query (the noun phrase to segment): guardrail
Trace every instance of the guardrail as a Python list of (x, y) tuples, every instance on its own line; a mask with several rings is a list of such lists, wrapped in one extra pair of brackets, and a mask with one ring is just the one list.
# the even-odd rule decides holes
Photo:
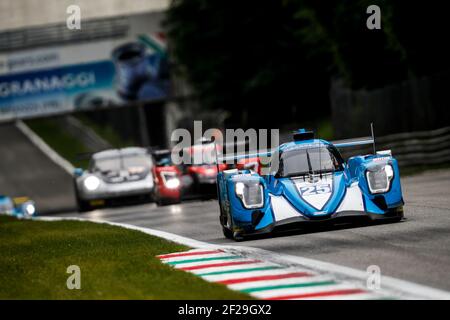
[[(450, 163), (450, 127), (446, 127), (435, 130), (394, 134), (381, 137), (375, 137), (376, 150), (392, 150), (392, 154), (398, 161), (400, 167), (407, 167), (425, 165)], [(373, 147), (369, 146), (351, 148), (351, 150), (341, 150), (343, 157), (347, 159), (351, 156), (359, 154), (368, 154), (373, 152)]]

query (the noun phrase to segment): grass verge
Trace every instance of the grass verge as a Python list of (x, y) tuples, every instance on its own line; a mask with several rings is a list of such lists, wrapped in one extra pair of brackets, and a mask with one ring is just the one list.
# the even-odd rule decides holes
[(121, 148), (139, 144), (136, 142), (125, 140), (109, 125), (102, 125), (95, 122), (87, 116), (83, 114), (74, 114), (73, 116), (75, 117), (84, 125), (91, 128), (94, 132), (105, 140), (110, 143), (111, 146), (115, 148)]
[(89, 160), (80, 158), (79, 155), (85, 153), (89, 152), (89, 151), (80, 140), (67, 133), (62, 126), (58, 125), (57, 118), (45, 118), (40, 119), (27, 120), (26, 123), (31, 129), (53, 149), (60, 155), (76, 167), (87, 168)]
[[(53, 222), (22, 220), (0, 215), (0, 299), (249, 299), (247, 295), (232, 291), (221, 285), (207, 282), (189, 273), (177, 270), (161, 263), (155, 256), (161, 254), (187, 250), (185, 246), (175, 244), (140, 232), (109, 225), (77, 221), (57, 221)], [(68, 290), (66, 284), (67, 279), (70, 275), (65, 272), (70, 265), (78, 265), (81, 270), (81, 290)]]

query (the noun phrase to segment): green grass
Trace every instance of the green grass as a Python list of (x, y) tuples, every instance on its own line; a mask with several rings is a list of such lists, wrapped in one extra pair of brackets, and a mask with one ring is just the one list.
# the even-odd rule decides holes
[[(228, 290), (225, 286), (207, 282), (189, 273), (177, 270), (160, 262), (155, 256), (161, 254), (187, 250), (187, 247), (139, 232), (98, 223), (75, 221), (57, 221), (53, 222), (22, 220), (0, 215), (0, 299), (249, 299), (248, 295)], [(78, 265), (81, 270), (81, 290), (69, 290), (66, 286), (67, 279), (70, 275), (65, 272), (69, 265)]]
[(87, 159), (80, 158), (80, 154), (90, 152), (81, 141), (66, 132), (63, 127), (58, 124), (58, 118), (49, 118), (41, 119), (37, 119), (27, 120), (26, 123), (31, 129), (53, 149), (60, 155), (76, 167), (87, 168), (89, 160)]
[(95, 122), (89, 118), (85, 115), (81, 114), (73, 114), (80, 122), (86, 126), (91, 128), (95, 133), (105, 140), (110, 143), (112, 147), (121, 148), (138, 144), (138, 142), (129, 141), (125, 140), (120, 136), (117, 133), (111, 126), (107, 125), (101, 125)]
[[(81, 156), (91, 151), (76, 137), (66, 132), (62, 126), (58, 122), (58, 118), (40, 118), (36, 119), (27, 120), (26, 124), (52, 148), (60, 155), (72, 164), (73, 166), (86, 169), (88, 167), (89, 161), (88, 157)], [(101, 126), (83, 115), (76, 115), (77, 119), (81, 121), (85, 125), (89, 127), (101, 137), (110, 143), (114, 147), (119, 148), (134, 145), (132, 141), (125, 141), (109, 126)]]

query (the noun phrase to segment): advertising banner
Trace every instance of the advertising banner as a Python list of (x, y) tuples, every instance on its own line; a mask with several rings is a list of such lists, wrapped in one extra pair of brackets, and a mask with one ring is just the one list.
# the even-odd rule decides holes
[(164, 35), (159, 28), (160, 15), (151, 14), (129, 17), (129, 27), (124, 37), (70, 43), (59, 46), (23, 50), (0, 55), (0, 121), (13, 119), (47, 115), (128, 104), (135, 101), (147, 101), (163, 99), (167, 97), (169, 90), (169, 75), (167, 65), (166, 45)]

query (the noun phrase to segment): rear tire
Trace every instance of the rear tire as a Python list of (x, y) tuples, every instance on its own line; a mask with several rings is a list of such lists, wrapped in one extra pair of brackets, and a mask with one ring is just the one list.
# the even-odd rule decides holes
[(229, 239), (234, 240), (233, 233), (232, 231), (225, 227), (222, 227), (222, 230), (225, 237)]

